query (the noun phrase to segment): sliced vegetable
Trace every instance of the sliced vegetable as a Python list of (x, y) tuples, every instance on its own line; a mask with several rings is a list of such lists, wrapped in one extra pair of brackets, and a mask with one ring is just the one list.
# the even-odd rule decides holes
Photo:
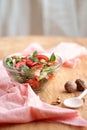
[(34, 65), (34, 62), (33, 61), (28, 59), (26, 62), (26, 64), (29, 68), (30, 67)]
[(37, 51), (34, 51), (32, 57), (34, 57), (39, 53)]
[(39, 53), (36, 51), (34, 51), (32, 55), (32, 56), (29, 57), (29, 59), (34, 61), (37, 62), (38, 60), (35, 56)]
[(50, 61), (55, 61), (56, 59), (56, 57), (54, 53), (53, 52), (50, 58)]
[(26, 63), (27, 59), (26, 57), (24, 58), (21, 59), (21, 60)]
[(13, 62), (11, 58), (7, 58), (6, 60), (6, 64), (10, 67), (14, 66), (13, 65)]
[(38, 81), (34, 79), (30, 79), (26, 82), (29, 83), (32, 88), (34, 89), (40, 87), (40, 85), (39, 81)]
[(20, 69), (21, 67), (21, 66), (25, 65), (25, 62), (21, 61), (19, 63), (18, 61), (15, 65), (16, 69)]
[(47, 64), (50, 66), (56, 66), (58, 63), (54, 61)]
[(54, 76), (55, 75), (51, 73), (50, 75), (49, 73), (48, 80), (51, 80)]
[(36, 55), (35, 57), (40, 60), (44, 59), (47, 63), (49, 60), (49, 58), (47, 56), (43, 55)]
[(29, 59), (33, 61), (38, 62), (38, 59), (35, 57), (30, 57)]
[(15, 59), (16, 63), (21, 61), (22, 58), (20, 57), (18, 57)]
[(43, 64), (39, 63), (41, 64), (36, 64), (31, 67), (31, 69), (35, 69), (33, 70), (39, 69), (43, 67)]

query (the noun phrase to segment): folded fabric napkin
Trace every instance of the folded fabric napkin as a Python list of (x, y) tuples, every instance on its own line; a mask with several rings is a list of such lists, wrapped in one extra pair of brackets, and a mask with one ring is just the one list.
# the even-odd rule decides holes
[(80, 61), (81, 57), (87, 56), (87, 49), (85, 47), (75, 43), (61, 42), (61, 43), (52, 48), (48, 50), (43, 50), (45, 49), (41, 47), (38, 43), (34, 43), (30, 45), (24, 50), (23, 49), (22, 54), (26, 55), (29, 54), (30, 54), (36, 50), (38, 50), (40, 52), (51, 52), (49, 53), (56, 52), (54, 53), (58, 55), (62, 58), (63, 64), (63, 66), (68, 67), (75, 68), (78, 62)]
[[(23, 84), (15, 83), (11, 82), (9, 77), (4, 67), (3, 66), (2, 61), (0, 61), (0, 123), (24, 123), (39, 120), (57, 122), (71, 125), (80, 126), (87, 126), (87, 121), (81, 117), (77, 111), (76, 110), (72, 110), (67, 108), (63, 108), (51, 105), (41, 101), (39, 97), (33, 91), (29, 85), (30, 84)], [(62, 59), (64, 54), (64, 57), (68, 58), (68, 55), (69, 57), (70, 58), (66, 60), (63, 59), (64, 60), (63, 63), (78, 57), (80, 56), (87, 55), (87, 50), (83, 47), (76, 44), (72, 45), (72, 44), (65, 43), (61, 43), (61, 44), (49, 50), (47, 50), (51, 52), (54, 51), (58, 53), (58, 50), (56, 49), (62, 49), (64, 45), (65, 48), (66, 46), (66, 51), (68, 54), (67, 53), (65, 57), (65, 54), (60, 51), (62, 51), (63, 50), (59, 50), (60, 52), (61, 55), (62, 53)], [(40, 52), (44, 52), (45, 50), (38, 44), (34, 43), (30, 45), (29, 44), (28, 48), (21, 52), (22, 55), (26, 55), (33, 52), (33, 51), (37, 50)], [(72, 48), (76, 51), (77, 49), (78, 53), (73, 54), (70, 53), (72, 51), (67, 52), (67, 50)], [(70, 55), (74, 54), (71, 58), (70, 56)], [(73, 47), (77, 46), (77, 48), (75, 48)], [(70, 47), (68, 46), (66, 45), (70, 45)], [(79, 50), (80, 48), (80, 52)], [(74, 59), (73, 61), (75, 61)]]

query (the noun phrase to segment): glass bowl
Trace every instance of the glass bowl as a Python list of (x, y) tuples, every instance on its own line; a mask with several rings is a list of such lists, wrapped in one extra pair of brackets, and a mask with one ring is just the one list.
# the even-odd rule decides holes
[(61, 67), (62, 63), (61, 57), (60, 57), (56, 55), (54, 54), (56, 53), (49, 54), (51, 53), (41, 53), (39, 54), (38, 52), (34, 52), (32, 55), (24, 56), (23, 56), (19, 53), (14, 53), (7, 56), (3, 58), (3, 64), (8, 74), (11, 79), (11, 81), (20, 83), (24, 84), (25, 83), (29, 83), (33, 90), (36, 92), (40, 90), (44, 84), (45, 83), (54, 76), (55, 72), (57, 72), (57, 70)]

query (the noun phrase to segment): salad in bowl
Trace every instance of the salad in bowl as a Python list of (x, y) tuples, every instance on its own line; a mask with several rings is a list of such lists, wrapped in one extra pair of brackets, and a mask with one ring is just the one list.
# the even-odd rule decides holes
[(54, 74), (58, 68), (62, 65), (62, 61), (60, 57), (55, 55), (54, 53), (50, 54), (51, 53), (38, 53), (38, 51), (34, 51), (33, 54), (25, 56), (23, 56), (19, 53), (15, 53), (7, 56), (3, 59), (3, 64), (8, 73), (8, 74), (13, 82), (14, 81), (15, 81), (19, 83), (29, 83), (29, 84), (35, 92), (36, 91), (40, 90), (40, 89), (46, 81), (48, 81), (52, 76), (53, 78)]

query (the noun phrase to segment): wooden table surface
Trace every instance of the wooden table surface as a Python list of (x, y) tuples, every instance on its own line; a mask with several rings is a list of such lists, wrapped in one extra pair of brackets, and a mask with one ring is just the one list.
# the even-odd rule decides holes
[[(87, 57), (84, 57), (78, 65), (74, 69), (70, 68), (61, 67), (58, 71), (55, 77), (55, 78), (50, 81), (45, 85), (45, 89), (39, 93), (37, 94), (40, 96), (41, 100), (50, 104), (53, 100), (54, 102), (59, 95), (61, 99), (61, 104), (60, 104), (57, 106), (63, 107), (62, 104), (65, 98), (70, 97), (76, 96), (80, 94), (80, 92), (72, 93), (66, 93), (64, 90), (64, 83), (68, 80), (74, 81), (78, 78), (79, 78), (83, 79), (87, 81)], [(54, 46), (63, 41), (68, 42), (75, 42), (79, 44), (84, 45), (86, 48), (87, 46), (87, 38), (72, 38), (54, 37), (50, 37), (34, 36), (30, 36), (28, 37), (21, 37), (7, 38), (9, 37), (4, 38), (0, 38), (0, 59), (1, 59), (5, 56), (11, 53), (21, 51), (27, 47), (31, 42), (37, 42), (42, 45), (45, 49), (49, 49), (49, 48)], [(52, 123), (44, 122), (40, 121), (42, 122), (33, 122), (25, 124), (14, 124), (0, 125), (0, 130), (36, 130), (43, 130), (47, 129), (52, 130), (60, 130), (58, 129), (65, 130), (87, 130), (87, 127), (85, 128), (78, 127), (66, 125), (58, 123)], [(85, 96), (84, 104), (81, 108), (77, 109), (81, 116), (87, 119), (87, 96)]]

